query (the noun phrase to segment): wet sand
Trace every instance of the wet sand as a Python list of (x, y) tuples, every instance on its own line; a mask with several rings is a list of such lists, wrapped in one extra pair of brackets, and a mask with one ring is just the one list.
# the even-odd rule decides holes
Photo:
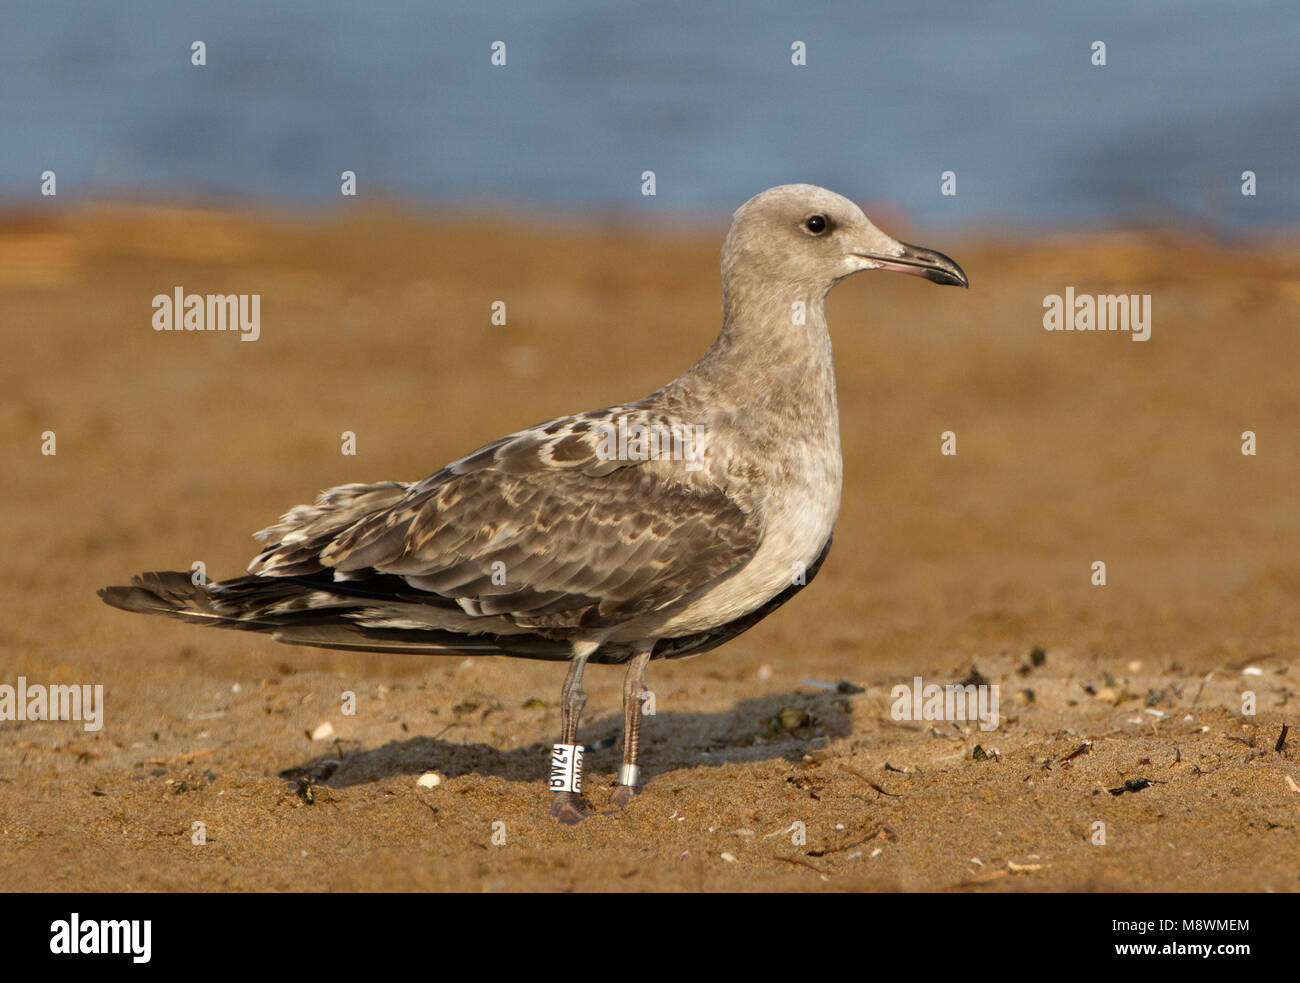
[[(1300, 731), (1274, 750), (1300, 705), (1300, 332), (1300, 269), (1294, 242), (1235, 247), (1161, 232), (949, 238), (881, 225), (956, 257), (972, 279), (969, 292), (879, 273), (851, 278), (830, 295), (847, 476), (834, 547), (815, 584), (770, 619), (713, 654), (649, 670), (657, 711), (643, 730), (648, 787), (626, 810), (564, 829), (547, 818), (546, 749), (558, 733), (561, 665), (322, 652), (108, 609), (94, 591), (140, 570), (205, 567), (213, 578), (239, 573), (256, 550), (249, 534), (323, 488), (351, 481), (418, 478), (501, 433), (553, 416), (639, 397), (676, 375), (704, 351), (717, 331), (719, 226), (645, 231), (628, 222), (511, 223), (492, 213), (403, 216), (398, 209), (311, 217), (120, 205), (0, 218), (4, 472), (0, 558), (0, 684), (103, 684), (103, 729), (52, 721), (0, 722), (0, 882), (12, 890), (1294, 890), (1300, 887)], [(151, 298), (179, 286), (192, 293), (260, 293), (261, 338), (153, 331)], [(1044, 295), (1075, 291), (1152, 294), (1152, 337), (1047, 332), (1041, 326)], [(974, 671), (1000, 688), (999, 728), (893, 718), (892, 686), (963, 681)], [(587, 788), (603, 811), (618, 765), (620, 671), (588, 671)], [(1244, 430), (1256, 433), (1258, 455), (1240, 453)], [(956, 432), (957, 456), (939, 453), (946, 430)], [(1107, 586), (1090, 583), (1096, 560), (1107, 563)], [(507, 324), (490, 323), (495, 300), (506, 301)], [(356, 434), (356, 456), (341, 454), (343, 431)], [(45, 430), (56, 432), (56, 455), (40, 453)]]

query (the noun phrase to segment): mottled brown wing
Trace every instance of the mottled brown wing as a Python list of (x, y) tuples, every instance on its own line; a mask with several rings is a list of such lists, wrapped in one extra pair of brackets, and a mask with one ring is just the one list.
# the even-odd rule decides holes
[[(471, 615), (503, 616), (527, 628), (601, 628), (662, 608), (742, 565), (755, 551), (763, 533), (750, 502), (737, 501), (700, 470), (690, 471), (679, 461), (614, 461), (601, 453), (599, 423), (610, 414), (636, 412), (624, 407), (552, 422), (496, 442), (408, 488), (401, 499), (324, 535), (299, 535), (292, 549), (300, 562), (305, 541), (318, 550), (318, 563), (344, 577), (370, 571), (399, 576), (413, 587), (456, 602)], [(254, 564), (254, 572), (276, 573), (278, 544), (272, 544)]]

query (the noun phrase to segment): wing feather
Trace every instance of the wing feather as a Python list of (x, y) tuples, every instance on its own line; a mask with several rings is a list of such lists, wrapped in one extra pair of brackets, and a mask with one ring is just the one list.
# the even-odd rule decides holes
[(325, 492), (315, 507), (300, 506), (261, 535), (271, 541), (249, 568), (252, 573), (270, 576), (312, 573), (332, 568), (336, 580), (387, 574), (476, 616), (504, 617), (521, 627), (545, 630), (609, 627), (666, 607), (745, 564), (758, 547), (763, 532), (756, 505), (757, 489), (725, 484), (704, 459), (691, 469), (681, 460), (620, 460), (609, 455), (608, 430), (621, 416), (636, 425), (682, 426), (660, 410), (632, 404), (604, 411), (554, 420), (496, 441), (415, 484), (351, 485)]

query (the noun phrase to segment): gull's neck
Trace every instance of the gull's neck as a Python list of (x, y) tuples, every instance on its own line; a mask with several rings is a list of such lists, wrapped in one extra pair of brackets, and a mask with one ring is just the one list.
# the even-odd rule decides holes
[(833, 356), (825, 315), (826, 287), (817, 285), (741, 282), (730, 279), (724, 282), (723, 326), (711, 349), (677, 382), (705, 389), (735, 406), (797, 420), (812, 430), (830, 429), (838, 437), (838, 426)]

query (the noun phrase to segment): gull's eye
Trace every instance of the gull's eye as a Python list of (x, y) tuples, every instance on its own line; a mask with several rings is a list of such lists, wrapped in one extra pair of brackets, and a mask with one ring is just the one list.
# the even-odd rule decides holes
[(807, 230), (814, 235), (820, 235), (828, 228), (829, 224), (828, 220), (824, 215), (818, 214), (814, 214), (805, 220), (804, 225)]

